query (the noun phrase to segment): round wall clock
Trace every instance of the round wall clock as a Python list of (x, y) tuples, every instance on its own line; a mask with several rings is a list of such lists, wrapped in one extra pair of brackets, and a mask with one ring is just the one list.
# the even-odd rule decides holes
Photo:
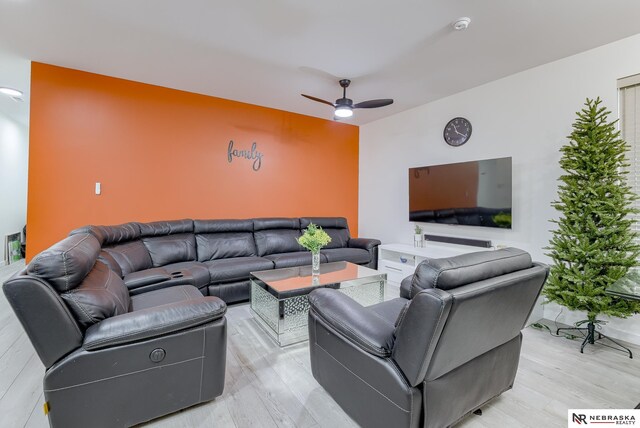
[(471, 124), (467, 119), (460, 117), (456, 117), (448, 122), (443, 131), (443, 135), (445, 142), (451, 146), (456, 147), (463, 145), (469, 140), (472, 132), (472, 128)]

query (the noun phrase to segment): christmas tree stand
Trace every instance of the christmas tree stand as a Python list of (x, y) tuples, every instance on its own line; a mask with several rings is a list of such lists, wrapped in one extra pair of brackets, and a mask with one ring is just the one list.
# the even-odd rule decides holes
[(595, 325), (593, 321), (589, 321), (587, 327), (577, 327), (559, 328), (555, 331), (557, 336), (561, 331), (566, 332), (580, 332), (585, 337), (580, 349), (581, 354), (587, 344), (595, 344), (596, 341), (607, 340), (618, 346), (616, 347), (601, 343), (601, 345), (623, 352), (629, 353), (629, 358), (633, 358), (632, 351), (615, 340), (599, 332), (595, 332)]

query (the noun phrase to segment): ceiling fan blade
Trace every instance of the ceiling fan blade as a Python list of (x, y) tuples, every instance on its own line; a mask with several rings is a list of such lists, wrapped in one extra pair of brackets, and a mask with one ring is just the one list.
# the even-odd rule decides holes
[(356, 108), (374, 108), (383, 107), (389, 105), (393, 103), (393, 99), (378, 99), (374, 100), (370, 100), (358, 103), (354, 105), (353, 106), (354, 110)]
[(303, 94), (301, 94), (302, 96), (311, 100), (329, 105), (333, 107), (335, 107), (335, 104), (331, 102), (327, 101), (311, 96)]

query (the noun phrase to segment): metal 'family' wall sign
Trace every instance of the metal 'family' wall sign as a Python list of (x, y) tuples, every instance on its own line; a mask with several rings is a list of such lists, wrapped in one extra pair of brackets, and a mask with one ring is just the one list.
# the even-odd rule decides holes
[(240, 158), (244, 158), (248, 160), (253, 160), (252, 170), (257, 171), (260, 169), (262, 162), (263, 154), (257, 150), (257, 143), (255, 142), (252, 143), (251, 150), (239, 150), (234, 148), (234, 141), (231, 139), (228, 145), (227, 156), (228, 163), (232, 163), (233, 157)]

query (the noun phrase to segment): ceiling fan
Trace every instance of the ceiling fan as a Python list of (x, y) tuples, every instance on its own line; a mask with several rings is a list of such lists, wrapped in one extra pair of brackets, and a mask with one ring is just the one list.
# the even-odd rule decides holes
[(301, 94), (304, 97), (312, 100), (318, 102), (330, 105), (335, 108), (334, 114), (336, 118), (347, 118), (353, 116), (353, 109), (362, 108), (375, 108), (387, 106), (393, 103), (393, 99), (378, 99), (365, 101), (354, 104), (352, 100), (346, 97), (346, 90), (351, 82), (349, 79), (343, 79), (338, 82), (343, 89), (343, 97), (338, 99), (334, 103), (314, 97), (309, 95)]

